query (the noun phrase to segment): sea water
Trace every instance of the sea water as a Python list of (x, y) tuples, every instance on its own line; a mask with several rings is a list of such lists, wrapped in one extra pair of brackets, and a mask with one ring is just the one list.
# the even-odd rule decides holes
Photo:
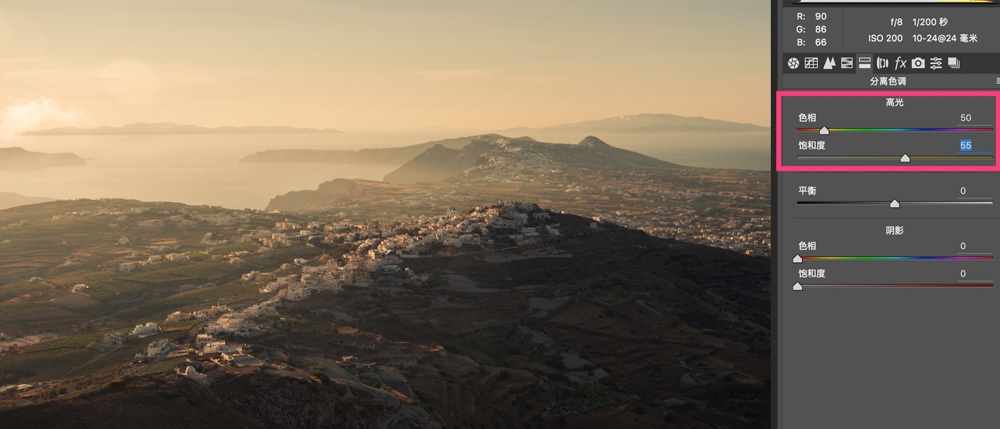
[(0, 147), (21, 147), (30, 151), (54, 153), (61, 152), (74, 153), (88, 160), (87, 165), (33, 170), (0, 170), (0, 191), (57, 199), (98, 198), (124, 198), (148, 201), (168, 201), (199, 205), (263, 209), (275, 195), (297, 190), (316, 189), (319, 184), (337, 178), (353, 178), (380, 180), (399, 165), (315, 164), (277, 164), (239, 163), (241, 158), (259, 151), (271, 149), (352, 149), (399, 146), (421, 143), (438, 137), (422, 135), (368, 134), (362, 135), (336, 134), (170, 135), (98, 136), (21, 136), (0, 138)]

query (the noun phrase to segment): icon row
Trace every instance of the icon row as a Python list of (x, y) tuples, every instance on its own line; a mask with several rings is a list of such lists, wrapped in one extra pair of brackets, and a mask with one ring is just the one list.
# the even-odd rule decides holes
[(922, 70), (926, 69), (935, 70), (941, 70), (946, 66), (951, 69), (961, 69), (961, 62), (958, 57), (947, 57), (947, 59), (937, 56), (926, 58), (918, 56), (910, 58), (910, 57), (897, 56), (894, 58), (887, 58), (879, 56), (875, 60), (877, 69), (906, 70), (906, 69), (917, 70)]
[(855, 68), (855, 58), (852, 56), (843, 56), (839, 57), (829, 56), (821, 61), (821, 57), (803, 57), (801, 61), (798, 57), (791, 57), (787, 63), (788, 68), (792, 70), (797, 70), (801, 67), (807, 70), (816, 70), (820, 69), (827, 70), (850, 70)]
[(801, 57), (793, 56), (787, 59), (786, 65), (789, 70), (818, 70), (848, 72), (857, 69), (863, 69), (883, 71), (929, 70), (933, 71), (946, 69), (957, 70), (962, 69), (962, 61), (957, 57), (928, 56), (930, 57), (906, 55), (891, 56), (863, 55), (856, 57), (852, 56), (807, 56)]

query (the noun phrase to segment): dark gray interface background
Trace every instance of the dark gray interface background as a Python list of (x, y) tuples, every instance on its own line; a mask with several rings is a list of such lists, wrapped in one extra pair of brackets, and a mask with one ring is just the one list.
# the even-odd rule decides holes
[[(806, 133), (795, 128), (996, 128), (996, 97), (981, 91), (1000, 91), (1000, 70), (991, 59), (1000, 54), (1000, 5), (944, 5), (868, 6), (837, 4), (802, 4), (785, 0), (776, 5), (775, 91), (843, 90), (848, 91), (978, 91), (967, 96), (923, 97), (904, 95), (904, 107), (887, 108), (886, 97), (784, 97), (780, 123), (783, 166), (902, 166), (897, 160), (799, 159), (799, 155), (834, 155), (928, 154), (959, 157), (963, 152), (992, 153), (992, 159), (960, 159), (914, 160), (907, 166), (957, 166), (956, 171), (777, 172), (774, 205), (776, 271), (774, 277), (776, 424), (777, 428), (1000, 428), (1000, 334), (1000, 290), (993, 286), (999, 272), (996, 257), (1000, 243), (1000, 216), (994, 203), (1000, 196), (999, 173), (961, 171), (961, 166), (996, 166), (996, 135), (995, 131), (906, 131)], [(980, 54), (974, 67), (929, 70), (856, 69), (859, 57), (901, 58), (911, 67), (913, 57), (929, 53), (944, 55)], [(837, 58), (837, 69), (802, 70), (806, 56)], [(873, 76), (906, 77), (906, 86), (872, 86)], [(825, 150), (798, 150), (801, 140), (826, 140)], [(817, 113), (817, 123), (799, 123), (799, 113)], [(870, 42), (878, 35), (900, 35), (899, 42)], [(978, 36), (975, 44), (949, 40), (973, 33)], [(934, 259), (855, 259), (866, 257), (921, 257)], [(913, 24), (923, 18), (935, 18), (935, 26)], [(842, 57), (851, 57), (852, 69), (840, 68)], [(926, 36), (946, 35), (942, 42), (928, 42)], [(961, 140), (971, 140), (972, 150), (963, 151)], [(850, 259), (807, 259), (799, 262), (795, 256)], [(790, 70), (789, 59), (794, 55), (798, 69)]]

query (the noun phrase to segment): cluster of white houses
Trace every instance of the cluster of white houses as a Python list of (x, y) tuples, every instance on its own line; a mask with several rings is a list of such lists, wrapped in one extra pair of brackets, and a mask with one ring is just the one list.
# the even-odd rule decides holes
[[(323, 242), (352, 245), (352, 251), (337, 258), (331, 258), (321, 265), (308, 265), (308, 260), (298, 259), (272, 272), (250, 271), (241, 276), (244, 281), (261, 283), (260, 292), (273, 296), (237, 311), (222, 304), (190, 312), (177, 311), (167, 316), (166, 323), (195, 319), (205, 319), (204, 333), (197, 335), (195, 346), (201, 353), (222, 356), (222, 360), (237, 365), (250, 365), (254, 359), (244, 353), (242, 346), (228, 344), (225, 339), (252, 335), (270, 327), (269, 317), (274, 316), (285, 301), (300, 301), (317, 292), (341, 290), (346, 285), (365, 287), (374, 285), (380, 278), (390, 276), (399, 283), (417, 286), (427, 281), (428, 277), (400, 267), (405, 259), (422, 257), (437, 251), (473, 245), (478, 249), (493, 247), (494, 242), (490, 230), (505, 229), (510, 239), (519, 244), (540, 241), (542, 236), (559, 236), (558, 224), (549, 224), (550, 216), (533, 204), (502, 202), (461, 214), (452, 209), (442, 216), (411, 218), (407, 221), (352, 223), (348, 220), (329, 224), (313, 222), (304, 225), (293, 222), (277, 222), (273, 230), (261, 229), (244, 233), (242, 240), (260, 243), (259, 251), (268, 251), (270, 247), (291, 245), (295, 238), (320, 237)], [(160, 332), (156, 324), (151, 322), (137, 326), (130, 332), (124, 331), (105, 334), (105, 342), (120, 344)], [(344, 345), (362, 349), (373, 349), (379, 341), (356, 332), (340, 332), (338, 341)], [(155, 356), (170, 352), (170, 342), (162, 338), (147, 345), (146, 356)], [(224, 260), (246, 256), (249, 252), (225, 255)], [(302, 266), (297, 274), (286, 274), (293, 266)], [(227, 223), (229, 218), (219, 217), (216, 222)], [(207, 236), (206, 240), (216, 240), (215, 236)]]
[(119, 331), (106, 333), (103, 338), (105, 342), (112, 344), (120, 345), (138, 339), (144, 338), (161, 332), (159, 326), (154, 322), (146, 322), (148, 323), (136, 325), (132, 331)]
[(140, 261), (126, 262), (119, 264), (119, 271), (124, 272), (129, 272), (138, 270), (141, 266), (154, 265), (169, 261), (181, 261), (190, 259), (189, 255), (185, 253), (169, 253), (171, 254), (157, 255), (151, 255), (146, 260)]

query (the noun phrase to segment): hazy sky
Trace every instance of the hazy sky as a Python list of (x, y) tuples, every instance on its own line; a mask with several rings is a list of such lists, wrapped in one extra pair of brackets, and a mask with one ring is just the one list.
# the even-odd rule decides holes
[(769, 121), (769, 5), (765, 0), (535, 1), (472, 1), (140, 0), (32, 1), (6, 0), (0, 5), (0, 98), (0, 132), (67, 124), (94, 125), (165, 121), (206, 125), (284, 125), (363, 130), (396, 130), (437, 127), (485, 131), (520, 126), (541, 126), (638, 113), (675, 113), (767, 125)]

